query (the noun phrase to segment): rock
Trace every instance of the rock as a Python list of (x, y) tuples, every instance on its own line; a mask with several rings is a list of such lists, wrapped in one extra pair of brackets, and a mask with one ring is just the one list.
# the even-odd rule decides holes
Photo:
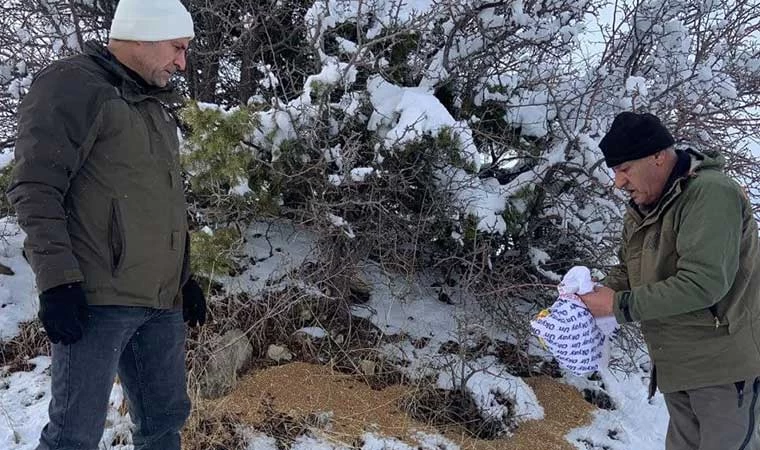
[(376, 372), (377, 368), (377, 363), (374, 361), (363, 359), (365, 360), (361, 360), (360, 365), (363, 374), (367, 376), (374, 376)]
[(327, 336), (327, 332), (323, 328), (319, 327), (304, 327), (293, 333), (296, 335), (300, 335), (311, 338), (316, 339), (321, 339)]
[(364, 304), (370, 301), (371, 295), (371, 287), (360, 275), (356, 274), (349, 280), (349, 300), (355, 304)]
[(233, 329), (211, 341), (210, 349), (211, 356), (207, 364), (201, 384), (201, 395), (206, 398), (216, 398), (226, 394), (237, 384), (237, 374), (251, 361), (253, 354), (253, 348), (249, 340), (241, 330)]
[(293, 356), (286, 346), (282, 346), (274, 344), (271, 344), (268, 348), (267, 353), (267, 357), (277, 362), (286, 361), (292, 360)]

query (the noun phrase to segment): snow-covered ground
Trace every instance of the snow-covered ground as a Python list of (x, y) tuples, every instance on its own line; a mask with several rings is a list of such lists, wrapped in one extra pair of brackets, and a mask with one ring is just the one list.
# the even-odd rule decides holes
[(34, 276), (30, 267), (22, 255), (22, 246), (25, 236), (13, 219), (3, 217), (0, 221), (0, 263), (15, 272), (13, 276), (0, 275), (0, 340), (6, 340), (16, 335), (19, 331), (18, 324), (33, 319), (37, 311), (38, 305), (34, 280)]
[[(449, 388), (460, 381), (455, 373), (474, 373), (466, 383), (467, 389), (481, 408), (493, 418), (507, 412), (494, 398), (505, 395), (515, 400), (517, 417), (523, 420), (543, 418), (543, 408), (529, 386), (521, 379), (510, 374), (495, 358), (488, 356), (468, 361), (464, 371), (441, 371), (443, 367), (459, 364), (452, 355), (438, 353), (439, 346), (450, 340), (458, 342), (485, 336), (493, 340), (514, 341), (513, 337), (489, 322), (479, 309), (469, 304), (462, 295), (449, 305), (438, 300), (437, 291), (427, 279), (411, 279), (386, 273), (371, 265), (365, 268), (365, 279), (373, 286), (370, 302), (356, 309), (355, 314), (368, 318), (388, 334), (403, 333), (407, 338), (383, 348), (388, 354), (409, 361), (406, 372), (411, 375), (438, 373), (438, 387)], [(579, 449), (644, 450), (663, 450), (668, 415), (661, 395), (656, 396), (651, 403), (646, 400), (646, 372), (626, 376), (605, 370), (600, 373), (604, 389), (615, 405), (615, 410), (598, 410), (589, 426), (571, 431), (566, 438)], [(42, 356), (29, 361), (34, 368), (27, 372), (0, 371), (0, 449), (29, 450), (35, 448), (40, 430), (46, 422), (47, 405), (50, 398), (49, 358)], [(253, 224), (247, 232), (246, 256), (257, 262), (239, 276), (224, 280), (229, 288), (255, 291), (265, 288), (265, 280), (273, 276), (279, 278), (288, 268), (296, 266), (312, 256), (312, 241), (309, 233), (283, 222)], [(5, 305), (0, 312), (0, 336), (6, 339), (18, 333), (18, 323), (33, 318), (37, 307), (33, 277), (21, 254), (22, 235), (11, 220), (2, 220), (0, 229), (5, 231), (0, 244), (0, 262), (12, 268), (17, 275), (9, 276), (0, 275), (0, 294)], [(123, 397), (119, 385), (114, 385), (106, 430), (100, 448), (125, 450), (132, 449), (128, 436), (130, 420), (118, 412)], [(369, 434), (364, 437), (363, 450), (409, 450), (413, 448), (458, 450), (458, 446), (441, 436), (421, 434), (415, 437), (419, 447), (412, 447), (394, 438)], [(312, 436), (303, 436), (292, 446), (292, 450), (349, 448)], [(270, 437), (251, 433), (248, 449), (267, 450), (277, 448)], [(576, 387), (598, 389), (601, 382), (568, 375), (562, 380)], [(422, 348), (417, 348), (410, 342), (423, 337), (430, 341)]]

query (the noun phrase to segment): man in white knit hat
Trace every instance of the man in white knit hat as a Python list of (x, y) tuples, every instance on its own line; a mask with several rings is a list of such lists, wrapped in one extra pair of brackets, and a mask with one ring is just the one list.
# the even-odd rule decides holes
[(114, 17), (108, 47), (89, 42), (82, 54), (53, 63), (38, 74), (19, 108), (19, 126), (15, 154), (16, 162), (8, 196), (27, 235), (24, 252), (35, 274), (40, 301), (39, 317), (52, 344), (52, 397), (49, 409), (49, 422), (42, 431), (38, 450), (97, 450), (105, 425), (110, 393), (117, 373), (126, 394), (130, 415), (135, 425), (133, 440), (136, 450), (180, 450), (180, 432), (191, 410), (186, 390), (184, 357), (185, 327), (204, 324), (206, 304), (202, 290), (190, 275), (187, 215), (179, 161), (178, 127), (170, 108), (179, 99), (168, 82), (174, 73), (185, 69), (186, 50), (194, 35), (192, 17), (178, 0), (120, 0)]

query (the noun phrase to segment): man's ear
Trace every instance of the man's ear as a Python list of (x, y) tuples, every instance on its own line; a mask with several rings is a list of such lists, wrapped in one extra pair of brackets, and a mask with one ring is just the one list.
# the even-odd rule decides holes
[(664, 156), (664, 151), (658, 151), (652, 155), (652, 159), (656, 166), (658, 166), (658, 167), (662, 165), (665, 159)]

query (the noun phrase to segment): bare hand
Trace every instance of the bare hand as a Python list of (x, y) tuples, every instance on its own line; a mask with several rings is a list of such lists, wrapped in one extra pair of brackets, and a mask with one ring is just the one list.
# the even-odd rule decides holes
[(605, 286), (596, 286), (594, 291), (584, 295), (580, 295), (580, 297), (589, 309), (594, 317), (599, 317), (612, 316), (614, 312), (613, 308), (615, 291)]

